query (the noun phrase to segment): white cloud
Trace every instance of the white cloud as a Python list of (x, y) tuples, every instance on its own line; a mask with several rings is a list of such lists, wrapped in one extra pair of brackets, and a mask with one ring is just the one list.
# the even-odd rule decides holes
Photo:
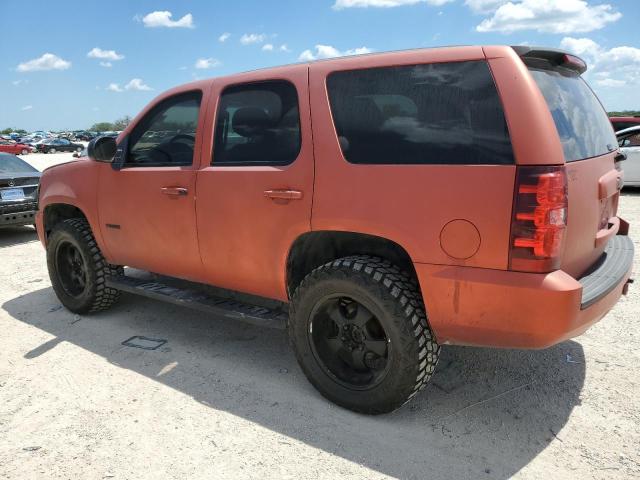
[(224, 43), (226, 40), (230, 38), (231, 34), (227, 32), (225, 32), (218, 37), (218, 41)]
[(145, 27), (152, 28), (162, 27), (173, 28), (194, 28), (193, 21), (193, 17), (191, 13), (189, 13), (177, 20), (172, 20), (172, 12), (168, 11), (155, 11), (146, 15), (141, 19)]
[(19, 79), (11, 82), (14, 86), (18, 86), (23, 84), (27, 84), (29, 83), (28, 80), (24, 79)]
[(255, 43), (261, 43), (265, 40), (266, 36), (267, 35), (261, 34), (249, 33), (251, 34), (243, 34), (240, 39), (240, 43), (244, 45), (247, 45)]
[(105, 62), (101, 61), (100, 63), (99, 61), (99, 65), (103, 67), (108, 68), (112, 67), (112, 63), (110, 62)]
[(491, 17), (484, 20), (475, 28), (479, 32), (493, 32), (510, 33), (523, 30), (533, 30), (543, 33), (554, 33), (552, 34), (587, 32), (603, 28), (609, 23), (617, 21), (622, 15), (609, 4), (591, 5), (584, 0), (515, 0), (501, 5), (493, 12)]
[(341, 51), (332, 46), (319, 44), (315, 46), (315, 52), (310, 49), (305, 50), (300, 54), (299, 59), (301, 61), (310, 61), (318, 59), (329, 58), (351, 55), (357, 55), (370, 53), (374, 51), (366, 47), (362, 47)]
[(17, 66), (17, 71), (24, 72), (54, 70), (65, 70), (71, 67), (71, 62), (64, 60), (56, 55), (49, 53), (45, 53), (41, 57), (21, 63)]
[(262, 50), (265, 51), (273, 51), (274, 49), (274, 48), (273, 44), (266, 44), (262, 46)]
[(124, 90), (116, 83), (110, 83), (106, 88), (106, 90), (116, 92), (121, 92)]
[(622, 80), (618, 80), (609, 78), (605, 78), (603, 79), (595, 81), (598, 85), (606, 87), (619, 87), (624, 86), (626, 85), (626, 81)]
[(222, 63), (218, 60), (213, 58), (199, 58), (195, 63), (194, 67), (197, 69), (208, 69), (220, 66), (221, 64)]
[(333, 6), (334, 9), (339, 10), (347, 8), (366, 8), (370, 7), (379, 8), (387, 8), (418, 4), (419, 3), (426, 3), (433, 6), (441, 6), (454, 0), (336, 0)]
[(509, 0), (465, 0), (465, 4), (475, 13), (486, 14), (494, 12), (496, 10), (501, 6), (509, 2)]
[(21, 111), (27, 111), (32, 109), (34, 107), (31, 105), (27, 105), (23, 107), (22, 106)]
[(125, 59), (124, 55), (119, 54), (112, 50), (103, 50), (97, 47), (96, 47), (87, 53), (87, 57), (105, 60), (115, 61)]
[(286, 44), (282, 44), (279, 48), (280, 51), (288, 53), (291, 52), (291, 51), (287, 45)]
[(595, 84), (604, 87), (620, 87), (626, 85), (640, 85), (640, 48), (621, 46), (607, 49), (591, 39), (587, 38), (564, 37), (560, 44), (560, 48), (583, 58), (588, 64), (587, 76), (596, 76)]
[(134, 78), (128, 83), (124, 86), (125, 91), (126, 90), (149, 91), (153, 90), (152, 88), (147, 85), (143, 83), (142, 79), (136, 78)]

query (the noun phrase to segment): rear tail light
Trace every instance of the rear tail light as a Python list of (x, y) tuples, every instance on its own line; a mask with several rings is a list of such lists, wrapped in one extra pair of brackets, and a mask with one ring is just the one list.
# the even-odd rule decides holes
[(559, 268), (563, 251), (568, 209), (567, 196), (567, 180), (564, 166), (547, 166), (543, 167), (518, 167), (516, 177), (515, 193), (511, 232), (511, 246), (509, 264), (511, 270), (534, 272), (549, 272)]

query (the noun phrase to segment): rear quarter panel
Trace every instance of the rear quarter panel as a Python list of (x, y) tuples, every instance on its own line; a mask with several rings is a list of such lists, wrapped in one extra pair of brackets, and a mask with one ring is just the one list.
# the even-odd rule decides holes
[[(506, 269), (508, 262), (508, 249), (515, 166), (482, 165), (476, 166), (452, 165), (375, 165), (353, 164), (345, 160), (340, 149), (332, 118), (326, 86), (326, 77), (334, 71), (385, 66), (472, 60), (484, 60), (482, 47), (458, 47), (456, 48), (410, 51), (370, 57), (363, 56), (311, 64), (310, 69), (310, 90), (316, 171), (312, 223), (312, 230), (331, 230), (361, 232), (390, 239), (404, 247), (414, 262)], [(480, 244), (475, 254), (465, 259), (458, 259), (448, 256), (441, 246), (440, 233), (446, 224), (457, 219), (464, 219), (474, 224), (480, 236)], [(468, 239), (456, 239), (463, 243)]]

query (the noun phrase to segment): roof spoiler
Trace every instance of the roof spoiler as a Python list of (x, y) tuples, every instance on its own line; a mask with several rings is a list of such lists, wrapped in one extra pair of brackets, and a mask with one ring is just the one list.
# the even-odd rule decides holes
[(587, 65), (585, 61), (579, 57), (568, 53), (562, 50), (543, 47), (515, 46), (510, 47), (526, 62), (527, 59), (538, 59), (546, 61), (555, 66), (561, 66), (575, 71), (580, 74), (583, 74), (587, 69)]

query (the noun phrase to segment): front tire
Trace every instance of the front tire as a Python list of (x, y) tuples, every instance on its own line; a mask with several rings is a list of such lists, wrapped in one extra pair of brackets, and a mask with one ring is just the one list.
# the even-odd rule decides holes
[(379, 414), (392, 411), (404, 404), (426, 385), (436, 366), (440, 349), (428, 325), (424, 307), (417, 285), (409, 276), (387, 261), (376, 257), (364, 256), (352, 256), (339, 259), (321, 266), (310, 273), (295, 291), (290, 306), (289, 335), (292, 346), (303, 371), (309, 380), (322, 395), (337, 404), (354, 411), (370, 414)]
[(80, 314), (97, 312), (108, 308), (119, 299), (119, 291), (105, 285), (106, 276), (123, 274), (123, 267), (108, 264), (99, 249), (87, 221), (80, 218), (66, 219), (56, 225), (49, 237), (47, 247), (47, 261), (49, 273), (53, 288), (57, 296), (63, 305), (72, 312)]
[(56, 149), (55, 148), (51, 148), (46, 151), (45, 152), (45, 153), (49, 153), (54, 154), (56, 153)]
[(26, 155), (30, 152), (26, 149), (22, 149), (21, 153), (22, 155)]

